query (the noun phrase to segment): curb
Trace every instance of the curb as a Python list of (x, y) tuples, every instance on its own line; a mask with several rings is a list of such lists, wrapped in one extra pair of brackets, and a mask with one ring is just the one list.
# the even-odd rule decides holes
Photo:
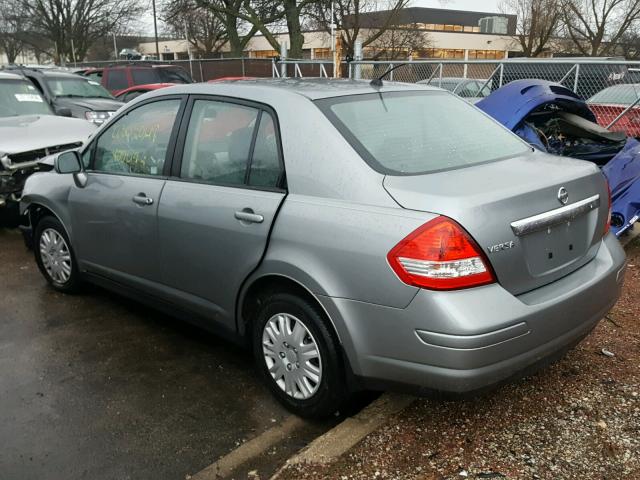
[(188, 477), (191, 480), (215, 480), (227, 477), (246, 462), (251, 459), (261, 454), (280, 441), (289, 436), (297, 430), (305, 425), (305, 421), (298, 417), (292, 415), (288, 417), (280, 424), (271, 428), (254, 438), (248, 441), (207, 467), (195, 474)]
[(392, 393), (385, 393), (353, 417), (348, 418), (329, 431), (314, 440), (310, 444), (288, 460), (270, 479), (277, 480), (285, 469), (290, 465), (305, 463), (318, 464), (325, 464), (333, 462), (359, 442), (366, 436), (387, 422), (388, 418), (404, 409), (416, 400), (415, 396)]

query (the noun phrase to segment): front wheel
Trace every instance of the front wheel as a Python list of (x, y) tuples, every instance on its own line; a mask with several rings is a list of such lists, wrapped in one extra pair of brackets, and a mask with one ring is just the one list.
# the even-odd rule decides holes
[(61, 223), (54, 217), (44, 217), (37, 225), (33, 242), (34, 251), (36, 262), (41, 272), (49, 284), (58, 291), (69, 293), (77, 290), (80, 283), (79, 275), (73, 251), (68, 237)]
[(304, 417), (320, 417), (327, 416), (337, 411), (347, 398), (339, 346), (322, 313), (317, 307), (305, 299), (289, 293), (275, 293), (267, 296), (262, 303), (253, 326), (253, 347), (257, 365), (266, 383), (275, 396), (292, 412)]

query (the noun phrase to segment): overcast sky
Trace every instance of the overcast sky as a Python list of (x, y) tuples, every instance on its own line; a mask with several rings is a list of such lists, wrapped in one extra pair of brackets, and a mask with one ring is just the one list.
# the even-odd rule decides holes
[(442, 8), (460, 10), (483, 11), (490, 12), (498, 12), (498, 6), (499, 0), (413, 0), (411, 5), (416, 6)]

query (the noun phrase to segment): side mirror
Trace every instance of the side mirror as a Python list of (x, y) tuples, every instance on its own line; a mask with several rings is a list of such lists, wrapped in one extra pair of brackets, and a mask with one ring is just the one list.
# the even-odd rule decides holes
[(66, 107), (61, 107), (56, 109), (56, 115), (66, 117), (72, 117), (72, 112), (70, 108)]
[(73, 150), (61, 153), (56, 158), (54, 164), (55, 171), (61, 174), (73, 174), (74, 182), (78, 188), (84, 188), (88, 182), (88, 177), (84, 170), (84, 169), (80, 155), (77, 151)]
[(76, 173), (80, 173), (83, 169), (81, 159), (77, 151), (73, 150), (69, 151), (63, 152), (58, 155), (55, 160), (54, 165), (56, 172), (61, 174)]

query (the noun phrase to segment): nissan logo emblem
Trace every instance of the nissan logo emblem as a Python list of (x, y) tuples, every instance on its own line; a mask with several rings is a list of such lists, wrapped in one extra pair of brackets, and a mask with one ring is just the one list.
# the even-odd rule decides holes
[(564, 205), (568, 204), (569, 197), (568, 193), (565, 187), (561, 187), (558, 192), (557, 197), (560, 203)]

